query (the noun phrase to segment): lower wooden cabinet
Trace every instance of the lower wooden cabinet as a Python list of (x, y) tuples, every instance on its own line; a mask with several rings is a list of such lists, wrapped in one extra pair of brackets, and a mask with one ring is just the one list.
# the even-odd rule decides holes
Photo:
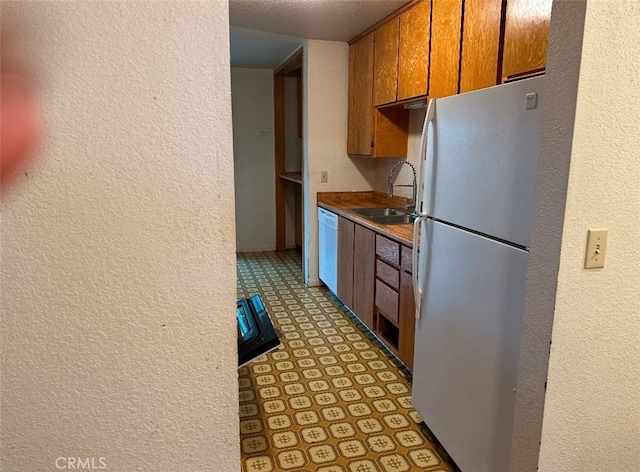
[(338, 266), (337, 295), (366, 326), (394, 353), (411, 369), (413, 365), (415, 322), (415, 307), (412, 282), (412, 249), (390, 239), (344, 217), (338, 217)]
[(416, 322), (415, 315), (415, 302), (413, 288), (413, 280), (412, 273), (403, 270), (401, 274), (399, 296), (399, 318), (398, 327), (399, 331), (398, 348), (398, 357), (411, 369), (413, 369), (414, 348), (415, 338), (415, 326)]
[(375, 299), (376, 331), (382, 341), (412, 370), (413, 361), (415, 326), (415, 305), (413, 293), (412, 272), (412, 249), (378, 234), (376, 238), (376, 288)]
[(376, 233), (369, 229), (355, 223), (354, 234), (354, 257), (353, 268), (354, 272), (353, 281), (353, 312), (371, 329), (375, 328), (374, 316), (375, 252), (375, 241)]
[(337, 274), (337, 296), (341, 299), (343, 303), (353, 311), (353, 284), (354, 236), (354, 230), (355, 224), (351, 221), (341, 216), (338, 220)]
[(375, 304), (376, 308), (380, 313), (384, 314), (385, 318), (393, 324), (397, 326), (399, 321), (399, 296), (398, 292), (378, 278), (376, 280)]
[(343, 217), (339, 217), (338, 224), (338, 266), (337, 295), (370, 329), (374, 330), (374, 294), (375, 272), (375, 233), (369, 229), (355, 223)]

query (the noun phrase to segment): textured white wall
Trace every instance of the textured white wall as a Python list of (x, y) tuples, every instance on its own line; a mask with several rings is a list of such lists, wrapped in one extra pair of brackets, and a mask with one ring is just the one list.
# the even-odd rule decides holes
[[(639, 117), (640, 89), (637, 79), (640, 75), (640, 3), (619, 0), (614, 2), (592, 1), (587, 3), (582, 59), (560, 263), (539, 464), (539, 470), (552, 472), (603, 469), (628, 472), (640, 470), (640, 339), (640, 207), (640, 121)], [(583, 264), (587, 228), (610, 228), (605, 268), (585, 271)]]
[(541, 102), (542, 114), (535, 186), (534, 209), (527, 279), (527, 288), (520, 348), (518, 378), (516, 387), (510, 470), (515, 472), (536, 471), (538, 464), (548, 366), (549, 353), (557, 287), (559, 261), (561, 250), (568, 176), (570, 164), (584, 21), (585, 1), (557, 0), (553, 4), (547, 61), (544, 96)]
[(262, 251), (275, 249), (275, 177), (273, 71), (265, 69), (231, 68), (233, 119), (233, 130), (236, 224), (236, 243), (238, 251)]
[(23, 42), (38, 37), (39, 43), (29, 45), (41, 74), (40, 92), (47, 123), (46, 139), (37, 163), (21, 175), (21, 180), (2, 205), (2, 392), (1, 469), (8, 471), (55, 470), (56, 457), (104, 458), (107, 470), (200, 471), (239, 471), (235, 284), (233, 174), (227, 2), (2, 2), (3, 18), (24, 16), (31, 28), (17, 30)]
[[(347, 133), (348, 86), (348, 44), (341, 42), (310, 40), (305, 45), (303, 71), (305, 84), (304, 93), (306, 104), (304, 109), (305, 133), (303, 156), (305, 162), (304, 171), (305, 186), (304, 195), (306, 208), (304, 229), (305, 237), (304, 257), (305, 263), (305, 281), (311, 285), (319, 285), (318, 264), (317, 193), (335, 191), (366, 191), (374, 189), (376, 163), (374, 159), (358, 158), (350, 159), (346, 153)], [(324, 170), (328, 171), (328, 183), (320, 183), (320, 173)]]

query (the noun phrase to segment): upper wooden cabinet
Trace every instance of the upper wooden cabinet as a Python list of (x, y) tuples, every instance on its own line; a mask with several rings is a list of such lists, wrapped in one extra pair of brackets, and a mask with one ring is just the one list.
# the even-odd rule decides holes
[(383, 108), (374, 108), (373, 145), (373, 157), (383, 157), (406, 158), (407, 156), (409, 117), (409, 111), (401, 107), (387, 107)]
[(467, 0), (464, 5), (463, 39), (462, 43), (459, 93), (461, 93), (496, 85), (500, 81), (499, 76), (500, 35), (502, 16), (502, 0)]
[(374, 72), (373, 99), (374, 107), (426, 95), (428, 86), (431, 9), (431, 1), (423, 1), (415, 6), (377, 28), (374, 32)]
[(466, 0), (464, 4), (464, 13), (459, 93), (492, 86), (504, 82), (514, 80), (543, 72), (545, 67), (551, 5), (551, 0)]
[(552, 0), (507, 0), (504, 40), (504, 51), (502, 69), (502, 81), (510, 81), (520, 77), (542, 72), (546, 64), (546, 56)]
[(347, 153), (351, 156), (382, 157), (406, 157), (407, 153), (408, 111), (401, 108), (392, 108), (378, 109), (373, 106), (374, 48), (374, 34), (370, 33), (352, 44), (350, 48), (349, 67), (348, 127), (347, 148)]
[(397, 93), (397, 80), (398, 60), (399, 38), (399, 22), (398, 18), (394, 18), (376, 29), (374, 33), (374, 59), (373, 92), (373, 102), (374, 106), (381, 105), (396, 101)]
[(455, 95), (458, 91), (458, 83), (460, 59), (462, 16), (463, 0), (432, 0), (431, 44), (429, 88), (429, 96), (433, 98)]
[(397, 91), (397, 100), (401, 101), (420, 96), (426, 95), (428, 91), (430, 33), (431, 17), (431, 5), (430, 1), (423, 1), (400, 15), (399, 20), (399, 45)]
[(403, 8), (396, 15), (357, 39), (350, 45), (349, 107), (347, 152), (351, 156), (387, 157), (406, 158), (407, 150), (409, 113), (402, 105), (419, 97), (439, 98), (492, 86), (502, 82), (513, 80), (544, 72), (552, 0), (424, 0)]
[(351, 45), (349, 56), (348, 116), (348, 134), (347, 151), (349, 155), (356, 155), (371, 156), (373, 152), (373, 104), (372, 100), (373, 86), (373, 68), (374, 34), (370, 33)]

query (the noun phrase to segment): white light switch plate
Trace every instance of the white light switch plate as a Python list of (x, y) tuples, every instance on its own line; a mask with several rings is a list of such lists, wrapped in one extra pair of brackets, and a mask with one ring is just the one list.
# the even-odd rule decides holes
[(605, 258), (607, 246), (608, 229), (592, 229), (588, 230), (584, 269), (600, 268), (604, 267)]

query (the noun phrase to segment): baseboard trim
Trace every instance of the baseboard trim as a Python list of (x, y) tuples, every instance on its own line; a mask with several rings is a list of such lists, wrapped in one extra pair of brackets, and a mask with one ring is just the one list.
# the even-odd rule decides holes
[(272, 252), (276, 250), (275, 246), (270, 246), (272, 247), (248, 248), (236, 248), (236, 253), (257, 252)]
[(309, 279), (307, 282), (307, 286), (312, 287), (322, 286), (323, 284), (323, 282), (318, 278), (312, 278), (314, 279)]

